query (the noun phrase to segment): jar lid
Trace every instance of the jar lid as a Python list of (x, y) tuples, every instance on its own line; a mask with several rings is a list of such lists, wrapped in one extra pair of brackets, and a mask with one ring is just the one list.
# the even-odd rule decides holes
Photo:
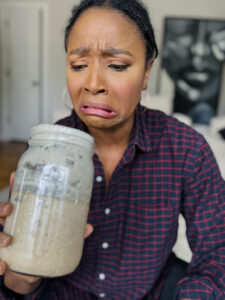
[(34, 127), (33, 127), (30, 132), (30, 139), (29, 144), (32, 139), (37, 140), (56, 141), (60, 141), (66, 143), (78, 144), (78, 145), (90, 148), (93, 148), (94, 144), (94, 140), (92, 136), (89, 134), (78, 129), (68, 127), (60, 125), (42, 124), (39, 125)]

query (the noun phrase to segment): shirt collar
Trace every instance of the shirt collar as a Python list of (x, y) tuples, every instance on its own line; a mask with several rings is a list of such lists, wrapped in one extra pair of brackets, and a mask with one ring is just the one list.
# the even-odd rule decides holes
[(73, 118), (74, 122), (74, 128), (76, 128), (80, 130), (88, 133), (87, 127), (86, 126), (81, 120), (75, 112), (75, 110), (73, 109), (71, 114)]
[(150, 137), (149, 132), (147, 134), (147, 127), (145, 123), (145, 113), (147, 109), (139, 104), (136, 109), (135, 115), (135, 119), (134, 126), (132, 132), (131, 138), (130, 145), (135, 145), (141, 150), (144, 152), (148, 152), (152, 151), (152, 146)]
[[(153, 149), (157, 149), (157, 145), (159, 144), (161, 135), (162, 135), (164, 130), (167, 117), (164, 113), (157, 111), (151, 110), (138, 104), (135, 113), (135, 120), (131, 135), (131, 139), (128, 147), (132, 147), (134, 146), (138, 147), (141, 151), (146, 152), (150, 152), (155, 150)], [(73, 109), (72, 114), (74, 122), (74, 127), (83, 131), (88, 132), (86, 125), (84, 124), (76, 114)]]

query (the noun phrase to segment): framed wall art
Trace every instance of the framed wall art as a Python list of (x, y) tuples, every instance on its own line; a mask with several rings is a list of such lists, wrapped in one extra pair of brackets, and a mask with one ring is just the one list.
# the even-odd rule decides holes
[(186, 114), (191, 118), (193, 123), (208, 124), (213, 116), (217, 115), (218, 103), (220, 92), (222, 70), (225, 58), (225, 20), (214, 20), (173, 17), (169, 17), (165, 19), (164, 28), (164, 35), (162, 49), (162, 60), (159, 77), (159, 82), (158, 89), (159, 93), (167, 94), (173, 97), (173, 112)]

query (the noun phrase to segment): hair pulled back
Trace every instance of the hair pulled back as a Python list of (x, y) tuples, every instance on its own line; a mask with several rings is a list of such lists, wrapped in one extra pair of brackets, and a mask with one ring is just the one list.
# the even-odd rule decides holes
[(156, 58), (158, 54), (158, 50), (155, 39), (154, 33), (149, 17), (147, 10), (141, 2), (137, 0), (83, 0), (79, 5), (74, 7), (72, 11), (72, 15), (67, 26), (65, 30), (65, 49), (67, 53), (68, 40), (73, 26), (78, 18), (83, 12), (92, 7), (100, 7), (104, 8), (117, 10), (121, 12), (128, 17), (136, 24), (140, 31), (144, 39), (146, 46), (146, 63), (152, 58)]

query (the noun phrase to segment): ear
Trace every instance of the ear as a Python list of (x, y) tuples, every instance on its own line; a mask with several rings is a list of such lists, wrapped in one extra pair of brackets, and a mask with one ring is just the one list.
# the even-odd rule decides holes
[(142, 89), (145, 90), (147, 89), (147, 84), (149, 76), (154, 60), (154, 58), (151, 58), (147, 63), (144, 75), (143, 85)]

